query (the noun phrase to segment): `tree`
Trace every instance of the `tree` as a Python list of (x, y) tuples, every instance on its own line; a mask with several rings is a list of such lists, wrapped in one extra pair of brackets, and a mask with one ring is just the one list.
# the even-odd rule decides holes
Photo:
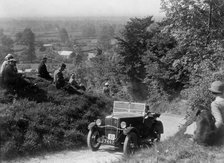
[(98, 37), (99, 44), (102, 48), (103, 47), (104, 50), (107, 50), (111, 48), (111, 39), (114, 38), (114, 27), (110, 25), (106, 25), (102, 26), (100, 31), (99, 34), (99, 39)]
[(119, 66), (120, 72), (125, 75), (130, 83), (130, 91), (133, 96), (134, 100), (143, 100), (147, 98), (147, 88), (145, 84), (143, 82), (146, 76), (146, 73), (145, 64), (142, 59), (144, 55), (147, 50), (147, 40), (153, 37), (153, 33), (147, 30), (149, 26), (153, 23), (152, 16), (141, 19), (139, 18), (133, 18), (126, 24), (124, 29), (121, 34), (121, 35), (122, 36), (117, 38), (119, 47), (118, 52), (121, 58)]
[(171, 33), (175, 37), (178, 42), (178, 48), (185, 52), (184, 57), (192, 61), (187, 65), (193, 67), (197, 64), (200, 64), (203, 60), (207, 59), (217, 65), (217, 57), (220, 53), (222, 50), (222, 41), (224, 37), (224, 2), (221, 0), (204, 0), (206, 1), (198, 0), (199, 1), (191, 0), (162, 0), (162, 8), (166, 14), (166, 17), (164, 23), (165, 26), (164, 31)]
[(13, 51), (13, 40), (4, 34), (3, 32), (4, 31), (0, 32), (0, 59), (3, 60), (5, 56), (9, 53), (12, 53)]
[(162, 0), (161, 2), (162, 8), (166, 15), (165, 19), (167, 24), (166, 29), (175, 34), (179, 42), (183, 45), (189, 46), (193, 45), (204, 46), (208, 43), (208, 36), (210, 37), (209, 42), (215, 39), (223, 39), (224, 35), (224, 29), (223, 31), (224, 23), (224, 2), (221, 0), (206, 0), (204, 1), (200, 0), (194, 1), (196, 0)]
[(85, 37), (95, 37), (96, 36), (96, 32), (95, 25), (90, 23), (86, 24), (85, 24), (82, 29), (82, 36)]
[(19, 38), (19, 43), (28, 47), (25, 49), (27, 50), (23, 51), (23, 55), (25, 55), (27, 60), (28, 60), (32, 63), (35, 58), (36, 58), (35, 51), (35, 36), (34, 34), (30, 28), (26, 28), (22, 33), (22, 35), (20, 39)]
[(71, 54), (71, 58), (73, 58), (73, 62), (76, 67), (76, 68), (81, 67), (82, 67), (82, 66), (85, 62), (87, 59), (87, 54), (84, 53), (80, 47), (77, 47), (73, 53)]
[(148, 40), (146, 56), (145, 54), (144, 59), (146, 71), (146, 76), (145, 81), (148, 85), (151, 99), (155, 98), (157, 100), (162, 97), (165, 99), (171, 95), (178, 95), (180, 92), (189, 81), (189, 72), (188, 67), (185, 67), (185, 61), (181, 59), (184, 54), (181, 50), (177, 48), (177, 43), (174, 37), (166, 33), (162, 33), (159, 31), (149, 40)]
[(64, 43), (68, 43), (69, 41), (69, 37), (66, 29), (64, 28), (63, 28), (59, 30), (59, 36), (62, 42)]
[[(167, 67), (167, 71), (164, 71), (164, 73), (158, 73), (157, 79), (161, 78), (160, 79), (160, 83), (166, 83), (159, 87), (164, 88), (166, 93), (173, 94), (177, 94), (182, 90), (188, 87), (193, 87), (198, 84), (198, 76), (200, 76), (207, 71), (214, 71), (214, 64), (218, 69), (218, 65), (220, 65), (223, 60), (223, 50), (222, 40), (224, 37), (223, 29), (224, 25), (223, 23), (224, 19), (224, 2), (221, 0), (211, 0), (207, 1), (197, 0), (162, 0), (162, 10), (166, 13), (166, 17), (161, 24), (163, 28), (161, 31), (161, 34), (166, 34), (174, 37), (177, 42), (176, 46), (165, 53), (167, 54), (158, 60), (160, 64), (158, 69), (161, 69), (161, 63), (166, 63)], [(152, 67), (157, 68), (153, 63)], [(167, 91), (164, 86), (170, 89)], [(164, 39), (160, 39), (161, 42)], [(170, 93), (175, 92), (177, 93)]]
[(110, 59), (110, 57), (104, 54), (100, 54), (102, 55), (97, 55), (97, 56), (90, 59), (91, 63), (91, 67), (90, 72), (92, 75), (92, 79), (90, 79), (94, 82), (95, 86), (102, 89), (102, 83), (103, 85), (105, 81), (110, 81), (110, 85), (113, 86), (112, 91), (113, 93), (117, 93), (116, 89), (120, 86), (119, 85), (120, 76), (118, 73), (117, 65), (117, 61), (113, 60)]
[(16, 43), (20, 43), (21, 41), (21, 40), (23, 33), (21, 32), (17, 32), (19, 33), (16, 33), (15, 37), (15, 41)]

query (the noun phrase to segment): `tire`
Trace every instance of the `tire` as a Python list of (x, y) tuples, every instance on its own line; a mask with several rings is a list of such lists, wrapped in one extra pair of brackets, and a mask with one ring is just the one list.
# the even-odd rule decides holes
[(126, 155), (133, 155), (138, 148), (138, 143), (136, 142), (138, 142), (137, 138), (138, 140), (136, 133), (132, 132), (128, 134), (125, 139), (123, 149), (123, 153)]
[(89, 130), (89, 132), (87, 138), (87, 144), (90, 150), (91, 149), (93, 151), (97, 151), (101, 145), (101, 143), (97, 142), (97, 139), (100, 138), (100, 134), (98, 130)]

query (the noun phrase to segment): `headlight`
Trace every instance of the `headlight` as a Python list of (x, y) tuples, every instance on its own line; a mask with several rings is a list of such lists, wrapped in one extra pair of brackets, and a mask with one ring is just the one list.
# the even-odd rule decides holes
[(100, 119), (97, 119), (96, 122), (97, 126), (100, 126), (102, 122)]
[(122, 129), (126, 128), (126, 122), (122, 121), (120, 125)]

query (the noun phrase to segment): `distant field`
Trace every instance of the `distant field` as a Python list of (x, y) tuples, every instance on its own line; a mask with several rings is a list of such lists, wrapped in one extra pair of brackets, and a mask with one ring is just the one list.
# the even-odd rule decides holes
[[(18, 70), (20, 70), (25, 71), (23, 70), (28, 69), (37, 70), (38, 69), (38, 65), (40, 65), (36, 63), (34, 64), (18, 64), (17, 66)], [(48, 63), (47, 65), (48, 71), (52, 73), (57, 69), (58, 69), (61, 63)], [(66, 70), (69, 74), (70, 71), (72, 71), (74, 65), (72, 64), (66, 64)]]

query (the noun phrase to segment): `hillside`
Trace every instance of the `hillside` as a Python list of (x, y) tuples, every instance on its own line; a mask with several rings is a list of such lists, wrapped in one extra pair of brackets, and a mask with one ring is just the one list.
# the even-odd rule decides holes
[(33, 77), (32, 82), (36, 83), (38, 87), (24, 91), (16, 96), (10, 95), (5, 95), (5, 90), (0, 91), (0, 133), (0, 141), (1, 159), (11, 159), (19, 156), (30, 155), (44, 152), (45, 151), (52, 151), (66, 149), (77, 148), (86, 144), (86, 136), (88, 132), (87, 125), (98, 117), (103, 117), (104, 115), (109, 113), (112, 107), (112, 99), (104, 97), (103, 95), (97, 94), (91, 94), (87, 92), (82, 95), (70, 95), (63, 91), (57, 89), (51, 84)]

